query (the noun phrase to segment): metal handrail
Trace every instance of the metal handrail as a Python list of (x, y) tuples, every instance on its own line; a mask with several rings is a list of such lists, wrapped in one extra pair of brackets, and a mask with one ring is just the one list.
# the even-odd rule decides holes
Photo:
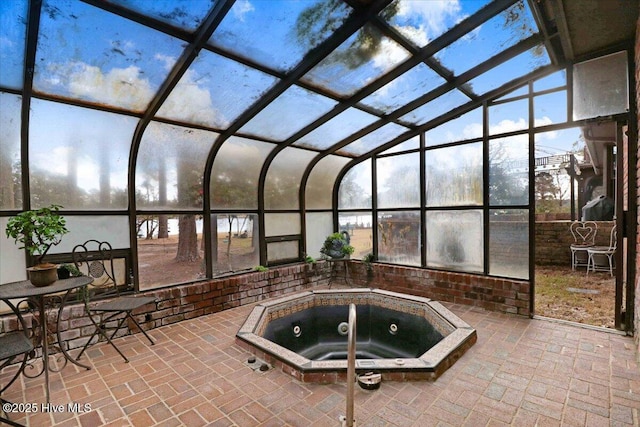
[(356, 307), (353, 303), (349, 305), (348, 328), (348, 337), (347, 380), (347, 396), (346, 419), (346, 427), (353, 427), (354, 423), (354, 400), (355, 378), (355, 363), (356, 357), (355, 353), (356, 349)]

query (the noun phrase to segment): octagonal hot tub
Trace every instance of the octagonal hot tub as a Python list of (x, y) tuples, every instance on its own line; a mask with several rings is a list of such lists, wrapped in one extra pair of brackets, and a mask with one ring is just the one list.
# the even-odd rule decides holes
[(352, 303), (356, 305), (356, 373), (374, 372), (382, 374), (382, 379), (399, 381), (416, 380), (435, 380), (476, 342), (476, 331), (442, 305), (426, 298), (375, 289), (349, 289), (308, 291), (261, 303), (254, 308), (236, 335), (236, 342), (256, 356), (305, 382), (331, 383), (345, 380), (347, 367), (347, 332), (348, 306)]

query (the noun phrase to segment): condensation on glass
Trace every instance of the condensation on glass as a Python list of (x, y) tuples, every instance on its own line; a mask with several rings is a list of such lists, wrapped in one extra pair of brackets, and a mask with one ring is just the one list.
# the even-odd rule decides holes
[(352, 209), (371, 208), (372, 204), (372, 177), (371, 160), (367, 160), (359, 163), (350, 169), (343, 177), (340, 183), (338, 198), (338, 209)]
[(479, 142), (434, 149), (426, 151), (426, 206), (446, 206), (481, 205), (483, 201), (483, 189), (482, 170), (483, 160), (482, 143)]
[(382, 158), (376, 160), (377, 180), (377, 202), (379, 208), (387, 208), (420, 207), (420, 153), (410, 153)]
[(403, 126), (398, 125), (394, 123), (388, 123), (367, 134), (338, 150), (336, 153), (354, 156), (362, 155), (371, 151), (409, 131), (409, 129)]
[(201, 209), (203, 205), (203, 173), (206, 160), (212, 145), (218, 134), (212, 132), (165, 124), (153, 121), (146, 129), (140, 144), (136, 166), (136, 200), (138, 209), (164, 209), (168, 208), (193, 209)]
[(489, 213), (489, 275), (503, 276), (520, 279), (529, 279), (529, 227), (528, 210), (520, 209), (492, 209)]
[(529, 143), (527, 134), (522, 134), (509, 137), (489, 140), (489, 198), (491, 206), (522, 205), (527, 205), (529, 197)]
[(260, 263), (259, 234), (258, 214), (244, 213), (211, 214), (211, 263), (214, 276), (230, 272), (252, 268)]
[(307, 180), (307, 184), (305, 188), (305, 204), (306, 209), (332, 209), (332, 192), (334, 187), (336, 176), (351, 159), (339, 156), (331, 155), (323, 158), (314, 166)]
[(628, 112), (629, 108), (629, 88), (627, 54), (625, 50), (614, 54), (576, 64), (573, 69), (573, 80), (574, 84), (573, 97), (573, 119), (578, 120)]
[(29, 161), (31, 205), (35, 208), (47, 206), (52, 203), (60, 205), (67, 209), (126, 209), (128, 205), (128, 174), (130, 145), (137, 122), (133, 117), (57, 103), (33, 99), (31, 105), (31, 111), (29, 133)]
[(392, 263), (417, 266), (421, 265), (421, 223), (419, 211), (379, 211), (377, 217), (378, 260)]
[(318, 154), (315, 152), (296, 148), (288, 147), (277, 154), (274, 160), (270, 165), (265, 179), (264, 190), (265, 209), (299, 209), (299, 191), (302, 175), (310, 161)]
[(346, 138), (356, 132), (378, 120), (378, 117), (364, 112), (355, 108), (348, 108), (343, 112), (299, 139), (294, 145), (308, 147), (321, 150), (326, 149)]
[(258, 182), (261, 169), (266, 158), (276, 145), (249, 139), (232, 136), (224, 142), (216, 155), (212, 169), (210, 191), (212, 209), (258, 209)]
[(333, 233), (333, 212), (306, 212), (305, 217), (306, 221), (305, 225), (306, 233), (306, 254), (317, 259), (321, 256), (320, 250), (327, 236)]
[(295, 260), (298, 258), (299, 248), (299, 244), (297, 240), (293, 241), (273, 242), (267, 244), (267, 258), (269, 263), (274, 262), (290, 260)]
[(6, 93), (0, 93), (0, 127), (2, 130), (0, 133), (0, 209), (5, 210), (21, 209), (23, 205), (22, 201), (21, 158), (22, 160), (21, 152), (20, 117), (22, 97)]
[(101, 216), (87, 215), (81, 216), (64, 214), (64, 216), (69, 233), (65, 235), (60, 244), (51, 248), (49, 253), (53, 254), (62, 253), (71, 253), (76, 245), (91, 239), (109, 242), (114, 249), (127, 249), (130, 247), (129, 232), (129, 219), (128, 215), (117, 215)]
[(481, 210), (462, 210), (458, 211), (426, 211), (427, 266), (460, 271), (480, 273), (483, 271), (484, 254), (483, 245), (483, 214)]
[(188, 31), (193, 32), (197, 29), (206, 17), (210, 10), (216, 2), (216, 0), (202, 0), (198, 1), (188, 0), (156, 0), (152, 2), (141, 2), (137, 0), (106, 0), (112, 3), (114, 3), (142, 14), (150, 16), (160, 21)]
[(289, 235), (299, 235), (301, 231), (300, 213), (265, 213), (265, 237)]

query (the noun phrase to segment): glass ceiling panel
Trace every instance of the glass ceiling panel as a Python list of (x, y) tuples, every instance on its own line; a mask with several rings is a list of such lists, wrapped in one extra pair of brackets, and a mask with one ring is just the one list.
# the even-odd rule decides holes
[(131, 21), (80, 2), (66, 0), (44, 1), (40, 25), (34, 76), (34, 87), (36, 91), (138, 111), (144, 110), (164, 80), (183, 49), (184, 42)]
[(471, 100), (460, 91), (454, 89), (401, 117), (399, 120), (417, 125), (423, 124), (464, 104)]
[(258, 185), (259, 177), (264, 161), (275, 145), (268, 143), (232, 136), (223, 143), (215, 158), (212, 169), (210, 190), (212, 209), (258, 209)]
[(498, 53), (537, 33), (537, 27), (527, 4), (521, 0), (488, 21), (482, 24), (436, 54), (437, 59), (446, 67), (458, 75), (489, 59)]
[(356, 132), (378, 120), (378, 117), (364, 112), (355, 108), (349, 108), (335, 117), (301, 138), (295, 145), (308, 147), (322, 150), (330, 147)]
[(411, 101), (447, 82), (424, 63), (420, 64), (400, 76), (362, 100), (361, 103), (377, 110), (385, 114), (391, 113)]
[(390, 141), (396, 137), (410, 130), (405, 127), (393, 123), (389, 123), (338, 150), (338, 154), (343, 154), (355, 156), (361, 155), (370, 151)]
[(22, 88), (23, 84), (24, 58), (25, 50), (26, 26), (28, 9), (26, 0), (17, 0), (13, 1), (4, 1), (0, 2), (0, 64), (2, 64), (2, 71), (0, 74), (0, 86), (16, 89)]
[(279, 141), (286, 139), (336, 106), (337, 102), (297, 86), (292, 86), (277, 98), (240, 129), (239, 132), (250, 134)]
[(196, 30), (216, 2), (216, 0), (158, 0), (141, 2), (140, 0), (105, 0), (111, 3), (118, 4), (129, 9), (179, 28), (187, 30), (192, 32)]
[(434, 146), (447, 143), (467, 140), (482, 137), (483, 131), (482, 108), (480, 107), (465, 114), (455, 119), (446, 122), (436, 127), (431, 129), (426, 132), (426, 146)]
[(218, 133), (153, 122), (146, 129), (140, 144), (135, 177), (136, 185), (137, 207), (141, 209), (165, 209), (170, 208), (193, 209), (201, 209), (203, 202), (203, 185), (202, 181), (206, 159), (214, 140), (218, 137)]
[(127, 198), (129, 158), (132, 136), (138, 122), (136, 118), (87, 108), (83, 108), (54, 102), (32, 99), (29, 127), (29, 154), (30, 190), (32, 207), (39, 208), (53, 203), (61, 205), (66, 209), (126, 209), (128, 204)]
[(383, 155), (401, 152), (420, 148), (420, 138), (418, 134), (416, 136), (408, 140), (396, 145), (393, 147), (382, 152)]
[(158, 112), (158, 116), (186, 122), (225, 129), (246, 109), (278, 81), (276, 78), (206, 50), (202, 50), (196, 59), (178, 83)]
[(495, 101), (504, 101), (508, 100), (512, 98), (519, 97), (526, 95), (529, 93), (528, 85), (525, 84), (525, 85), (518, 88), (510, 92), (495, 99)]
[(265, 209), (299, 209), (299, 191), (302, 175), (310, 161), (318, 154), (316, 152), (295, 148), (287, 147), (278, 154), (270, 165), (265, 179), (264, 190)]
[(304, 76), (301, 80), (343, 96), (349, 96), (379, 77), (410, 56), (409, 52), (393, 41), (385, 36), (376, 28), (369, 24), (366, 24)]
[(551, 63), (550, 59), (543, 45), (539, 45), (507, 61), (479, 76), (471, 80), (469, 83), (476, 94), (482, 95), (501, 86), (506, 83), (519, 77), (523, 76)]
[(315, 165), (309, 175), (305, 189), (305, 193), (306, 209), (332, 209), (332, 192), (336, 176), (351, 159), (339, 156), (331, 155), (323, 158)]
[(392, 26), (419, 47), (423, 47), (490, 2), (491, 0), (457, 1), (445, 0), (396, 0), (384, 9), (380, 15)]
[(343, 2), (327, 2), (323, 0), (305, 1), (272, 0), (268, 1), (237, 1), (209, 40), (211, 44), (263, 65), (282, 72), (287, 72), (300, 62), (306, 53), (321, 43), (343, 24), (352, 9)]

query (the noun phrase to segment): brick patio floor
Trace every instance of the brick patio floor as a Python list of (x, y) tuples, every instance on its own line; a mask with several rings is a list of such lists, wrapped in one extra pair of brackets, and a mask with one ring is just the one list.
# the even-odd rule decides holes
[[(457, 363), (435, 382), (383, 382), (379, 390), (365, 391), (356, 386), (355, 413), (357, 426), (573, 426), (638, 426), (640, 417), (640, 370), (636, 362), (632, 338), (613, 333), (546, 321), (489, 312), (466, 306), (446, 304), (448, 308), (478, 330), (478, 341)], [(345, 414), (346, 384), (321, 385), (301, 383), (279, 371), (258, 372), (245, 364), (248, 353), (234, 344), (234, 336), (252, 307), (242, 307), (151, 330), (157, 345), (150, 347), (141, 334), (118, 339), (118, 344), (132, 361), (127, 364), (107, 345), (93, 345), (84, 360), (94, 368), (88, 371), (69, 366), (51, 376), (51, 404), (65, 406), (72, 402), (91, 405), (91, 411), (83, 413), (63, 412), (59, 413), (13, 414), (12, 419), (33, 426), (242, 426), (339, 426), (339, 416)], [(20, 378), (2, 397), (14, 402), (44, 403), (43, 377), (34, 379)]]

